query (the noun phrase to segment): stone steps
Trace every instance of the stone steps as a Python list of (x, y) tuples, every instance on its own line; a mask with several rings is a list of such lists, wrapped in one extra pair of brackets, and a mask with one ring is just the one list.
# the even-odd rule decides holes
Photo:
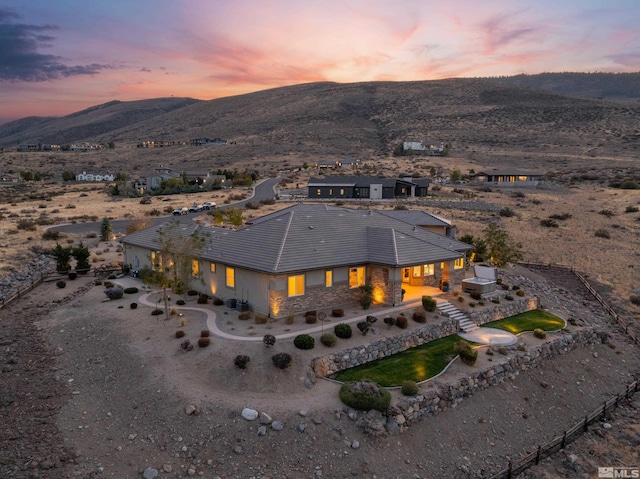
[(463, 313), (448, 301), (440, 301), (437, 305), (437, 309), (442, 313), (447, 316), (453, 319), (458, 320), (459, 324), (460, 330), (464, 332), (470, 332), (479, 328), (467, 315)]

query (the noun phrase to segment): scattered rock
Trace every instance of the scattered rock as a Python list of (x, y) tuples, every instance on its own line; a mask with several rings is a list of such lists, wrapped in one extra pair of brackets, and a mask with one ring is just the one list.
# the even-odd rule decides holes
[(256, 410), (246, 407), (242, 410), (241, 416), (246, 420), (251, 421), (252, 421), (258, 418), (259, 414)]
[(196, 411), (196, 407), (192, 405), (188, 405), (185, 409), (185, 413), (188, 415), (192, 415)]
[(273, 419), (267, 413), (261, 412), (259, 416), (259, 421), (261, 424), (265, 424), (267, 425), (272, 423)]
[(278, 421), (273, 421), (271, 424), (271, 428), (274, 430), (279, 431), (283, 429), (284, 425), (282, 422)]
[(257, 435), (260, 437), (265, 436), (267, 432), (267, 430), (266, 426), (263, 425), (258, 427)]
[(153, 468), (146, 468), (143, 473), (143, 478), (146, 479), (154, 479), (159, 476), (157, 475), (159, 474), (158, 470), (157, 470)]

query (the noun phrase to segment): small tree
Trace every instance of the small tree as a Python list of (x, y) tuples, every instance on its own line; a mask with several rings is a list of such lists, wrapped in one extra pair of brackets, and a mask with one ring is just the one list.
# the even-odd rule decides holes
[(265, 345), (265, 346), (269, 347), (273, 346), (276, 342), (276, 338), (275, 336), (270, 334), (266, 334), (263, 338), (263, 342)]
[(502, 229), (495, 224), (490, 224), (484, 231), (491, 259), (498, 268), (508, 263), (522, 259), (521, 244), (516, 242)]
[(52, 249), (51, 253), (54, 258), (56, 262), (56, 268), (58, 272), (66, 272), (70, 270), (70, 260), (72, 256), (72, 247), (64, 247), (57, 243), (56, 242), (56, 246)]
[(359, 287), (360, 293), (360, 297), (359, 302), (363, 309), (368, 309), (373, 301), (373, 287), (369, 284), (364, 284)]
[(81, 241), (77, 246), (72, 249), (71, 254), (75, 258), (76, 262), (76, 270), (86, 270), (90, 269), (90, 264), (89, 260), (90, 256), (90, 252), (87, 246), (86, 247)]
[(62, 177), (63, 181), (71, 181), (75, 180), (76, 176), (74, 172), (69, 170), (66, 170), (62, 172)]
[(100, 237), (102, 241), (108, 241), (112, 238), (113, 234), (112, 226), (111, 225), (110, 220), (106, 217), (104, 217), (101, 224), (100, 231)]

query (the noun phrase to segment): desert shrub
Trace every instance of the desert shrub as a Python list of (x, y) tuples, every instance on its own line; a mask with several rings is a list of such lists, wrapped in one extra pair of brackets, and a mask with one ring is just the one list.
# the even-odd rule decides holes
[(272, 361), (276, 367), (280, 368), (281, 369), (286, 369), (290, 364), (292, 360), (291, 356), (287, 353), (282, 352), (272, 356)]
[(627, 206), (625, 210), (625, 213), (635, 213), (639, 211), (639, 208), (636, 206)]
[(19, 230), (30, 231), (36, 231), (37, 229), (37, 224), (32, 220), (22, 218), (24, 219), (19, 219), (16, 224), (16, 228)]
[(198, 346), (202, 348), (208, 347), (209, 346), (211, 341), (210, 337), (200, 337), (197, 342)]
[(156, 316), (164, 314), (162, 309), (157, 309), (157, 308), (151, 311), (151, 315)]
[(201, 330), (200, 335), (200, 337), (210, 337), (210, 330), (206, 329), (208, 330)]
[(311, 310), (307, 311), (302, 315), (306, 318), (308, 316), (317, 316), (317, 311), (315, 310)]
[(152, 199), (150, 196), (146, 196), (142, 198), (141, 197), (140, 204), (145, 205), (151, 204), (152, 203)]
[(525, 295), (525, 294), (524, 290), (520, 289), (516, 291), (516, 295), (520, 297), (526, 296)]
[(308, 324), (313, 324), (317, 322), (317, 316), (313, 315), (306, 315), (305, 318), (305, 323)]
[(329, 333), (324, 333), (323, 335), (322, 333), (320, 340), (323, 345), (329, 347), (333, 347), (337, 342), (337, 338), (335, 334)]
[(492, 301), (491, 302), (495, 304), (500, 304), (500, 302), (499, 298), (494, 298), (490, 300)]
[(462, 296), (459, 296), (458, 299), (459, 302), (464, 302), (465, 300), (466, 299)]
[(478, 304), (479, 306), (483, 306), (485, 305), (485, 301), (480, 300), (479, 302), (478, 300)]
[(426, 316), (424, 312), (420, 311), (415, 311), (412, 315), (412, 319), (417, 322), (420, 323), (426, 323)]
[(190, 296), (197, 296), (199, 294), (198, 291), (191, 289), (190, 288), (187, 292), (187, 295)]
[(251, 316), (251, 312), (249, 311), (244, 311), (239, 313), (238, 318), (240, 320), (248, 320)]
[(611, 217), (615, 216), (615, 213), (611, 210), (607, 209), (603, 209), (598, 212), (598, 213), (607, 217)]
[(512, 217), (516, 215), (516, 214), (511, 208), (507, 207), (504, 207), (499, 210), (499, 215), (502, 217)]
[(119, 287), (113, 287), (111, 288), (107, 288), (104, 292), (107, 297), (111, 300), (114, 300), (122, 298), (124, 294), (124, 291)]
[(490, 356), (493, 356), (494, 354), (493, 350), (489, 348), (486, 350), (486, 354)]
[(513, 296), (509, 294), (508, 294), (506, 295), (505, 296), (505, 300), (512, 301), (514, 300)]
[(396, 326), (401, 329), (406, 329), (408, 326), (408, 321), (406, 317), (404, 316), (398, 316), (396, 319)]
[(245, 207), (248, 209), (256, 210), (260, 208), (260, 203), (256, 202), (249, 202), (245, 204)]
[(474, 366), (477, 359), (478, 354), (477, 350), (473, 349), (467, 341), (461, 340), (454, 343), (454, 349), (459, 355), (462, 362), (470, 366)]
[(572, 216), (572, 214), (568, 213), (563, 213), (561, 214), (555, 214), (549, 215), (549, 218), (555, 220), (563, 220), (563, 221), (571, 218)]
[(553, 219), (549, 218), (545, 218), (540, 221), (540, 225), (543, 227), (548, 227), (555, 228), (559, 227), (558, 223)]
[(332, 309), (331, 314), (332, 317), (343, 317), (344, 315), (344, 310), (340, 308), (334, 308), (336, 309)]
[(169, 315), (172, 316), (174, 316), (179, 313), (178, 312), (177, 308), (174, 306), (172, 306), (169, 311)]
[(260, 200), (260, 203), (264, 205), (272, 205), (276, 203), (276, 200), (273, 198), (266, 198), (268, 199), (264, 199)]
[(266, 334), (263, 338), (263, 343), (267, 346), (269, 347), (274, 345), (276, 342), (276, 338), (275, 336), (270, 334)]
[(385, 317), (383, 320), (384, 323), (388, 325), (389, 329), (390, 328), (396, 324), (396, 318), (394, 317)]
[(536, 338), (541, 339), (545, 339), (546, 337), (546, 333), (543, 329), (537, 328), (535, 328), (533, 333)]
[(250, 357), (246, 355), (237, 355), (234, 360), (234, 365), (239, 368), (242, 369), (246, 369), (247, 366), (250, 361)]
[(606, 229), (600, 228), (595, 231), (594, 234), (597, 237), (606, 239), (610, 239), (610, 234)]
[(416, 382), (408, 380), (409, 381), (404, 381), (401, 386), (401, 393), (405, 396), (414, 396), (418, 394), (419, 390), (419, 388)]
[(500, 347), (499, 346), (498, 351), (501, 355), (508, 355), (508, 351), (506, 347)]
[(220, 299), (222, 298), (214, 298), (213, 300), (213, 304), (217, 306), (225, 305), (224, 304), (224, 300)]
[(354, 381), (348, 382), (342, 385), (339, 392), (339, 396), (342, 402), (348, 406), (355, 409), (367, 411), (374, 409), (380, 411), (385, 411), (389, 406), (391, 401), (391, 397), (390, 393), (375, 382), (366, 380), (362, 381)]
[(63, 280), (59, 280), (56, 282), (56, 286), (61, 289), (66, 287), (66, 282)]
[(635, 305), (640, 306), (640, 295), (631, 295), (629, 299), (631, 303)]
[(357, 327), (363, 335), (365, 335), (369, 332), (370, 328), (370, 323), (369, 323), (365, 321), (361, 321), (356, 324)]
[(139, 291), (137, 287), (128, 287), (124, 289), (124, 293), (127, 294), (134, 294), (139, 292), (137, 291)]
[(115, 280), (116, 279), (116, 275), (112, 273), (107, 276), (107, 279), (111, 280)]
[(98, 286), (103, 284), (103, 281), (98, 279), (94, 281), (94, 283), (97, 287)]
[(477, 291), (473, 291), (470, 293), (470, 297), (475, 300), (480, 300), (482, 297), (481, 293)]
[(177, 330), (175, 333), (175, 338), (181, 338), (185, 336), (185, 334), (186, 334), (184, 330)]
[(623, 189), (638, 189), (638, 184), (633, 180), (629, 180), (631, 179), (623, 181), (620, 185), (620, 188)]
[(181, 306), (186, 304), (184, 300), (180, 299), (176, 301), (176, 304)]
[(351, 338), (352, 334), (352, 327), (348, 324), (342, 323), (340, 323), (334, 326), (334, 334), (339, 338), (343, 339), (347, 339)]
[(137, 303), (133, 302), (135, 303), (131, 303), (130, 305), (130, 309), (137, 309), (137, 305), (138, 307)]
[(43, 232), (42, 237), (43, 240), (59, 240), (62, 236), (61, 232), (56, 230), (52, 230), (50, 229)]
[(75, 280), (77, 277), (77, 272), (69, 272), (68, 275), (69, 280)]
[(476, 303), (474, 302), (469, 302), (469, 306), (472, 307), (476, 307)]
[(197, 300), (197, 304), (207, 304), (208, 302), (208, 296), (204, 295), (200, 295)]
[(268, 317), (267, 315), (259, 313), (258, 312), (255, 316), (254, 320), (255, 324), (265, 324), (267, 323), (269, 318)]
[(307, 334), (300, 334), (294, 338), (294, 346), (299, 349), (306, 350), (313, 349), (315, 345), (315, 341), (313, 337)]
[(436, 300), (434, 299), (430, 296), (422, 296), (422, 304), (425, 310), (429, 312), (433, 312), (436, 310), (437, 304)]

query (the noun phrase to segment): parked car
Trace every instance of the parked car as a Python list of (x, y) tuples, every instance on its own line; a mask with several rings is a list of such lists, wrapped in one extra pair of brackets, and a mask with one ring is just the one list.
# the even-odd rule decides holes
[(193, 204), (189, 209), (188, 211), (191, 212), (198, 212), (202, 210), (203, 209), (203, 205), (197, 204)]
[(172, 214), (175, 215), (183, 215), (187, 214), (189, 210), (188, 209), (187, 207), (179, 207), (174, 210)]
[(215, 209), (216, 207), (216, 203), (214, 202), (206, 202), (202, 205), (203, 209), (208, 210)]

